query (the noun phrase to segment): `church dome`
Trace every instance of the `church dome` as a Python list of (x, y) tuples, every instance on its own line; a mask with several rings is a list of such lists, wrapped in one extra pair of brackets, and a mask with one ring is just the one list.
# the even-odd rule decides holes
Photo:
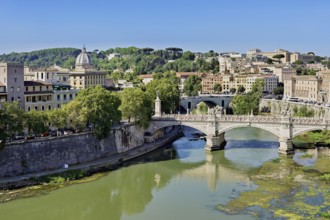
[(91, 68), (92, 64), (92, 60), (89, 54), (86, 52), (86, 48), (84, 46), (81, 52), (76, 59), (76, 70), (77, 68), (80, 69), (86, 69)]

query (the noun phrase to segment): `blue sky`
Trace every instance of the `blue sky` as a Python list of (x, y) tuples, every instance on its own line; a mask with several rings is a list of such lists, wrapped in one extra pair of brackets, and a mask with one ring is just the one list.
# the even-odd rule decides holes
[(293, 51), (307, 52), (312, 51), (319, 55), (330, 56), (330, 0), (202, 0), (92, 0), (88, 1), (82, 0), (0, 0), (0, 18), (1, 22), (0, 41), (0, 53), (31, 51), (39, 49), (59, 47), (73, 47), (80, 48), (85, 44), (88, 50), (130, 46), (145, 47), (151, 47), (157, 49), (175, 46), (187, 50), (204, 52), (212, 49), (218, 52), (231, 51), (245, 52), (250, 48), (259, 48), (263, 51), (272, 51), (277, 48), (287, 49)]

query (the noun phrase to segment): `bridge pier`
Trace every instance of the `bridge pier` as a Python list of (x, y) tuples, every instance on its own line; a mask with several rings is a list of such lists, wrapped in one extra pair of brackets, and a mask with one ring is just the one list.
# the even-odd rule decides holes
[(292, 154), (294, 153), (293, 144), (291, 139), (281, 138), (280, 137), (279, 143), (280, 143), (279, 147), (278, 152), (282, 154)]
[(205, 149), (209, 151), (221, 150), (224, 149), (226, 142), (224, 137), (224, 133), (216, 135), (207, 135), (206, 138), (206, 145)]

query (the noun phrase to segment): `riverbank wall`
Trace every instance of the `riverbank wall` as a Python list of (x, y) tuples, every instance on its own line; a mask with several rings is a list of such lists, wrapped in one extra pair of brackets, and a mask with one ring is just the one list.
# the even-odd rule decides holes
[[(0, 179), (3, 178), (15, 177), (33, 173), (43, 172), (53, 170), (60, 169), (67, 165), (70, 167), (76, 165), (97, 160), (130, 151), (145, 144), (144, 129), (135, 125), (123, 125), (112, 130), (106, 139), (100, 140), (94, 137), (92, 133), (82, 133), (56, 137), (49, 137), (26, 141), (14, 142), (7, 144), (5, 148), (0, 152)], [(163, 137), (165, 133), (167, 133), (173, 129), (171, 127), (158, 131), (147, 138), (149, 142), (153, 142)]]
[(330, 118), (330, 108), (321, 105), (315, 104), (310, 104), (299, 102), (291, 102), (279, 100), (271, 99), (262, 99), (259, 105), (259, 109), (261, 110), (265, 107), (266, 107), (270, 110), (270, 114), (273, 115), (280, 115), (282, 111), (286, 109), (286, 107), (289, 107), (293, 113), (293, 109), (296, 105), (297, 108), (300, 108), (306, 105), (309, 110), (312, 109), (314, 110), (314, 117), (323, 117)]

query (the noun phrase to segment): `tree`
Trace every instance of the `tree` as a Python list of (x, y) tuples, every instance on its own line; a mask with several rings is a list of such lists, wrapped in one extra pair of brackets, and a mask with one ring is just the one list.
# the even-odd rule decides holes
[(17, 101), (13, 102), (5, 102), (0, 105), (2, 105), (0, 109), (0, 140), (1, 140), (0, 144), (0, 148), (4, 147), (7, 140), (13, 138), (14, 134), (17, 132), (21, 132), (23, 129), (23, 117), (24, 111), (19, 107), (19, 103)]
[(241, 85), (240, 85), (237, 90), (238, 93), (244, 93), (245, 91), (245, 87)]
[(195, 54), (189, 51), (185, 51), (182, 55), (182, 59), (187, 60), (194, 60), (195, 58)]
[(215, 84), (213, 89), (215, 93), (220, 93), (222, 90), (222, 86), (218, 83), (216, 84)]
[(258, 114), (259, 112), (259, 102), (262, 95), (262, 93), (264, 86), (264, 80), (262, 79), (258, 79), (253, 83), (251, 91), (244, 95), (239, 94), (235, 96), (231, 102), (231, 106), (235, 115), (243, 115), (250, 114), (252, 110), (253, 114)]
[(187, 80), (185, 81), (184, 86), (184, 90), (186, 95), (189, 96), (197, 96), (199, 91), (201, 90), (201, 81), (202, 81), (200, 77), (196, 75), (191, 75), (193, 76), (189, 76)]
[(147, 128), (151, 119), (153, 107), (153, 101), (149, 95), (138, 88), (127, 88), (123, 90), (124, 91), (120, 94), (121, 100), (121, 104), (119, 108), (121, 112), (123, 117), (127, 118), (129, 123), (131, 120), (131, 118), (140, 125), (145, 128)]
[(236, 92), (236, 88), (230, 88), (229, 92), (232, 94), (235, 94)]
[(272, 57), (272, 58), (277, 60), (279, 64), (280, 62), (281, 64), (281, 59), (285, 57), (285, 55), (283, 54), (277, 54)]
[(54, 127), (58, 128), (62, 128), (66, 127), (67, 123), (68, 116), (68, 112), (63, 108), (57, 108), (55, 109), (47, 112), (47, 116), (50, 124)]
[(38, 135), (45, 132), (49, 130), (47, 114), (43, 111), (37, 111), (33, 109), (32, 111), (26, 112), (25, 113), (24, 127), (27, 129), (30, 134), (33, 134)]
[(273, 64), (273, 60), (269, 58), (267, 58), (265, 62), (268, 64)]
[(146, 90), (147, 94), (151, 97), (152, 100), (155, 100), (157, 95), (156, 94), (158, 93), (162, 103), (162, 111), (166, 113), (168, 113), (175, 112), (179, 105), (180, 97), (178, 78), (171, 77), (169, 78), (165, 78), (157, 79), (152, 81), (146, 85)]
[(120, 105), (120, 100), (118, 96), (113, 94), (107, 90), (98, 85), (97, 86), (88, 88), (80, 91), (76, 99), (68, 104), (68, 110), (72, 109), (73, 113), (69, 112), (69, 118), (73, 123), (72, 116), (82, 117), (80, 121), (79, 128), (81, 128), (85, 119), (88, 124), (92, 125), (94, 134), (97, 138), (101, 139), (106, 138), (109, 133), (111, 129), (113, 124), (120, 121), (121, 117), (121, 112), (118, 110)]
[(278, 83), (276, 88), (274, 88), (273, 93), (275, 95), (283, 95), (284, 93), (284, 84), (281, 82)]
[(297, 60), (293, 63), (296, 65), (302, 65), (304, 62), (300, 60)]

